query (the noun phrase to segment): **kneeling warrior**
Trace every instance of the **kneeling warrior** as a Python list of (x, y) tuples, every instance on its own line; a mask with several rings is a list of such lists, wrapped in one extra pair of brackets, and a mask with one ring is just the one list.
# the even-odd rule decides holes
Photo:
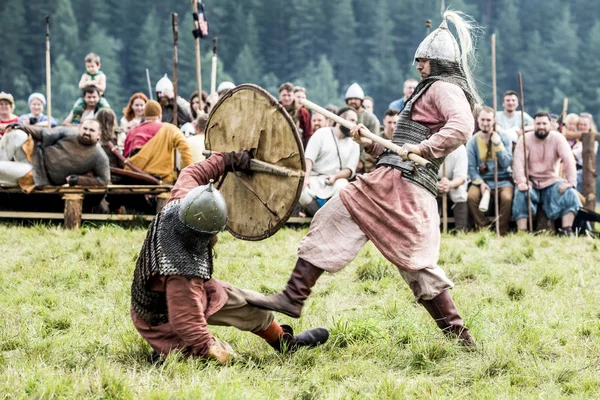
[(217, 153), (204, 161), (184, 168), (171, 193), (171, 199), (152, 222), (136, 264), (131, 292), (131, 316), (136, 329), (154, 350), (153, 360), (174, 351), (181, 351), (186, 355), (216, 359), (219, 363), (226, 363), (233, 352), (228, 344), (212, 336), (206, 325), (233, 326), (241, 330), (252, 332), (266, 340), (269, 345), (279, 352), (292, 351), (304, 346), (312, 347), (324, 343), (330, 334), (326, 329), (316, 328), (294, 336), (291, 326), (275, 323), (273, 313), (250, 305), (245, 300), (253, 293), (212, 278), (213, 266), (212, 249), (217, 233), (224, 229), (227, 221), (227, 209), (224, 198), (211, 182), (228, 171), (249, 171), (251, 154), (245, 151), (237, 153)]
[[(358, 135), (356, 126), (352, 134), (378, 162), (376, 170), (366, 175), (359, 176), (316, 213), (307, 236), (301, 242), (298, 252), (299, 259), (283, 292), (269, 297), (257, 296), (248, 300), (251, 304), (295, 317), (300, 315), (304, 302), (323, 271), (334, 272), (341, 270), (353, 259), (367, 240), (371, 240), (387, 259), (395, 265), (412, 290), (417, 301), (422, 304), (446, 335), (459, 338), (462, 344), (470, 346), (476, 344), (458, 313), (449, 291), (453, 284), (437, 264), (440, 244), (439, 219), (436, 202), (437, 190), (436, 174), (445, 156), (467, 141), (474, 130), (472, 109), (480, 100), (472, 80), (467, 59), (474, 51), (471, 36), (472, 25), (458, 13), (446, 11), (441, 26), (424, 39), (416, 51), (415, 57), (422, 80), (402, 110), (391, 141), (403, 148), (402, 157), (394, 153), (386, 152), (382, 146)], [(426, 169), (407, 160), (408, 152), (427, 158), (436, 168)], [(448, 19), (455, 24), (460, 39), (460, 47), (448, 28)]]

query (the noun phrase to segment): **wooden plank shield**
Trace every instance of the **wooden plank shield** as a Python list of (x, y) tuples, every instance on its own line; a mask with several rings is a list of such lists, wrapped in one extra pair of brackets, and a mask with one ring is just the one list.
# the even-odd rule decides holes
[[(305, 171), (305, 159), (301, 140), (295, 123), (278, 101), (265, 90), (253, 84), (242, 84), (231, 90), (220, 99), (212, 110), (207, 123), (205, 142), (206, 149), (217, 152), (237, 152), (243, 150), (251, 151), (256, 159), (278, 166), (301, 172)], [(230, 172), (224, 175), (218, 184), (219, 189), (225, 198), (228, 206), (228, 219), (227, 228), (235, 237), (246, 240), (262, 240), (276, 233), (286, 222), (291, 215), (301, 193), (303, 185), (303, 175), (293, 176), (274, 175), (267, 172), (235, 173)]]

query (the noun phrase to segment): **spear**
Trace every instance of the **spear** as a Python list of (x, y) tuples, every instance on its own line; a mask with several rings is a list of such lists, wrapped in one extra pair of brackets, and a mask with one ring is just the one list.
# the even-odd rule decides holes
[[(196, 58), (196, 74), (198, 90), (198, 95), (201, 100), (202, 98), (202, 89), (201, 68), (200, 37), (199, 33), (195, 35), (195, 40), (196, 44), (195, 48)], [(198, 0), (192, 0), (193, 4), (193, 8), (194, 16), (198, 15)], [(198, 17), (194, 17), (194, 24), (195, 32), (199, 32), (200, 28)]]
[(49, 15), (45, 17), (46, 25), (46, 80), (46, 88), (47, 110), (48, 126), (50, 129), (52, 120), (51, 85), (51, 68), (50, 45), (50, 17)]
[(177, 48), (178, 36), (178, 14), (173, 12), (172, 17), (172, 26), (174, 46), (173, 59), (173, 70), (174, 68), (173, 77), (174, 96), (173, 109), (173, 124), (177, 126), (178, 124), (178, 112), (177, 101), (178, 97), (177, 88), (178, 85), (177, 80), (178, 54)]
[(533, 231), (533, 222), (531, 204), (531, 200), (529, 184), (528, 166), (527, 153), (526, 143), (525, 124), (524, 115), (525, 111), (524, 107), (523, 86), (521, 73), (518, 73), (518, 79), (520, 95), (521, 114), (522, 136), (523, 143), (524, 161), (524, 172), (528, 188), (527, 189), (528, 218), (528, 222), (529, 232), (532, 233)]
[(216, 36), (213, 40), (213, 51), (212, 62), (211, 81), (211, 94), (216, 92), (217, 69), (217, 39)]
[[(496, 152), (492, 151), (493, 155), (494, 163), (494, 181), (495, 191), (494, 195), (495, 211), (495, 224), (496, 234), (499, 238), (500, 234), (499, 211), (499, 199), (498, 176), (498, 161)], [(497, 93), (496, 70), (496, 35), (492, 33), (491, 40), (492, 70), (492, 82), (493, 96), (494, 118), (495, 123), (495, 117), (497, 110)], [(493, 132), (497, 131), (494, 123)], [(489, 143), (490, 147), (493, 144)]]

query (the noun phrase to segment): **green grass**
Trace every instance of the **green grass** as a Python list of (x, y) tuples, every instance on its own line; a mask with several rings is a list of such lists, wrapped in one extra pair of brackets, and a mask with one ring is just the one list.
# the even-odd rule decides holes
[[(110, 398), (297, 399), (346, 398), (365, 399), (400, 398), (596, 398), (600, 396), (600, 258), (597, 242), (584, 238), (562, 238), (519, 234), (500, 239), (485, 233), (443, 237), (439, 263), (456, 285), (452, 293), (460, 311), (479, 343), (478, 351), (468, 352), (442, 335), (423, 308), (415, 304), (410, 291), (396, 272), (371, 244), (366, 245), (355, 261), (339, 274), (321, 277), (299, 320), (277, 315), (278, 322), (291, 324), (297, 332), (320, 325), (331, 329), (331, 340), (323, 347), (286, 356), (278, 355), (257, 336), (231, 328), (211, 327), (213, 334), (232, 344), (239, 356), (230, 366), (172, 355), (161, 367), (147, 363), (149, 348), (136, 332), (129, 319), (129, 289), (135, 261), (146, 231), (106, 225), (71, 232), (41, 225), (26, 228), (0, 225), (0, 396), (7, 398)], [(261, 242), (243, 242), (223, 233), (217, 246), (214, 276), (238, 286), (272, 294), (282, 289), (295, 262), (296, 247), (307, 229), (283, 229), (276, 236)]]

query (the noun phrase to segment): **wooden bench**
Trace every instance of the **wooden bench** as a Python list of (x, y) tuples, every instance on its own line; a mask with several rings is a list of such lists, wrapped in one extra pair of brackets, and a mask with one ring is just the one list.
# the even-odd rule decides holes
[[(160, 211), (169, 199), (172, 185), (108, 185), (107, 187), (57, 186), (48, 186), (36, 189), (28, 195), (61, 195), (65, 204), (63, 213), (19, 211), (0, 211), (0, 218), (52, 219), (64, 219), (64, 228), (75, 229), (80, 227), (82, 220), (120, 221), (138, 219), (151, 220), (155, 215), (117, 214), (102, 214), (82, 213), (83, 198), (87, 195), (101, 195), (105, 194), (118, 195), (153, 195), (157, 196), (156, 212)], [(0, 186), (0, 193), (22, 193), (19, 187), (8, 187)]]

